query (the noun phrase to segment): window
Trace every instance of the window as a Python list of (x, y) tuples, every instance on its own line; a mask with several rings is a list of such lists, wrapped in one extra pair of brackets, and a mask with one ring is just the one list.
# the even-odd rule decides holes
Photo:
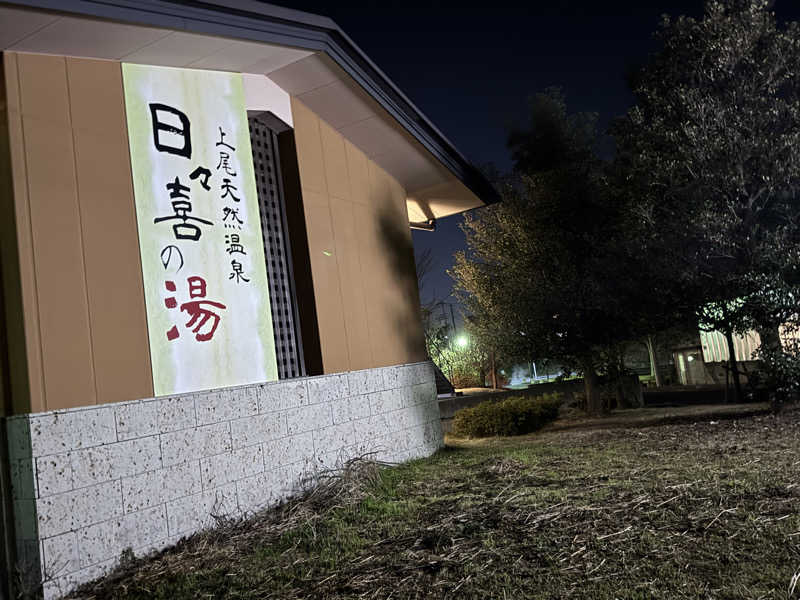
[(250, 133), (266, 263), (279, 379), (301, 377), (307, 374), (304, 355), (289, 233), (278, 137), (282, 133), (291, 133), (291, 129), (269, 112), (249, 116)]

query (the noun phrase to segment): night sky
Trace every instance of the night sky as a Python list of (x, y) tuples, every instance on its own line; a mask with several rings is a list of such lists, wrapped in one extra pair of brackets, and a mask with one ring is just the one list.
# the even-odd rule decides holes
[[(601, 132), (613, 117), (624, 114), (634, 101), (625, 81), (626, 72), (647, 61), (647, 56), (658, 48), (652, 34), (657, 30), (661, 14), (701, 16), (703, 0), (647, 0), (643, 1), (585, 0), (471, 3), (402, 1), (362, 2), (276, 2), (281, 5), (331, 17), (422, 111), (468, 159), (477, 165), (494, 163), (502, 170), (510, 168), (510, 158), (504, 142), (513, 123), (525, 124), (529, 97), (551, 85), (563, 87), (570, 112), (589, 111), (598, 113)], [(461, 216), (438, 220), (436, 232), (413, 231), (415, 249), (432, 248), (436, 258), (436, 269), (422, 293), (423, 301), (448, 299), (453, 283), (444, 271), (451, 265), (453, 252), (464, 248), (464, 237), (458, 226)], [(780, 20), (800, 20), (800, 3), (795, 0), (776, 0), (775, 11)]]

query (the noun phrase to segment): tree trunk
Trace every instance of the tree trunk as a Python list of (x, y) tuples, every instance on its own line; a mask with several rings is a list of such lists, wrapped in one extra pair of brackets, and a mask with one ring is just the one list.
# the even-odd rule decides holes
[(730, 377), (730, 368), (725, 368), (725, 377), (724, 400), (725, 405), (730, 402), (730, 383), (729, 385)]
[(625, 374), (620, 374), (616, 382), (617, 408), (640, 408), (644, 406), (642, 388), (637, 375), (627, 373)]
[(653, 376), (655, 380), (655, 387), (661, 387), (662, 383), (658, 366), (656, 349), (652, 339), (652, 336), (648, 335), (646, 341), (649, 356), (651, 376)]
[(729, 365), (734, 385), (734, 401), (740, 404), (743, 400), (743, 397), (737, 362), (733, 338), (733, 334), (731, 330), (727, 330), (725, 333), (729, 354)]
[(615, 406), (610, 406), (604, 407), (610, 410), (616, 409), (628, 408), (627, 400), (628, 400), (624, 387), (623, 375), (624, 371), (624, 366), (621, 358), (619, 358), (619, 363), (609, 369), (610, 384), (613, 385), (615, 402)]
[(614, 408), (619, 409), (630, 408), (626, 395), (621, 375), (618, 375), (615, 379), (614, 384), (616, 407), (611, 407), (612, 411)]
[(602, 399), (599, 384), (599, 379), (590, 360), (584, 364), (583, 373), (584, 385), (586, 400), (586, 410), (588, 414), (597, 416), (602, 413)]
[(497, 377), (495, 359), (495, 355), (493, 351), (490, 353), (491, 369), (491, 375), (492, 389), (497, 389)]
[(781, 342), (779, 329), (776, 325), (775, 327), (769, 327), (758, 329), (758, 331), (762, 347), (767, 351), (772, 352), (782, 350), (782, 344)]
[[(761, 350), (766, 352), (768, 355), (772, 354), (773, 356), (777, 353), (783, 353), (784, 351), (780, 336), (780, 331), (778, 326), (761, 328), (758, 331), (761, 341)], [(776, 413), (780, 412), (783, 407), (783, 399), (775, 390), (773, 386), (769, 386), (770, 388), (768, 395), (773, 412)], [(760, 358), (764, 359), (763, 354)]]

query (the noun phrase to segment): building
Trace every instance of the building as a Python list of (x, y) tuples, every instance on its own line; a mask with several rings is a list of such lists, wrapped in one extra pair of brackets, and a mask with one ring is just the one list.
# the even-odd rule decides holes
[(292, 493), (304, 476), (351, 456), (373, 451), (380, 459), (399, 461), (432, 453), (442, 444), (433, 370), (424, 353), (409, 223), (431, 228), (437, 219), (496, 201), (493, 188), (331, 20), (248, 0), (196, 4), (165, 0), (27, 0), (0, 3), (0, 47), (2, 54), (0, 135), (2, 338), (2, 474), (5, 574), (17, 567), (51, 599), (110, 570), (127, 549), (142, 555), (212, 524), (215, 515), (244, 516)]
[[(699, 341), (673, 348), (673, 355), (678, 384), (685, 385), (727, 384), (730, 377), (730, 354), (725, 334), (718, 330), (708, 331), (700, 330)], [(737, 365), (743, 384), (748, 381), (748, 374), (758, 370), (758, 349), (761, 343), (759, 334), (755, 331), (748, 331), (744, 335), (733, 334), (733, 343)]]

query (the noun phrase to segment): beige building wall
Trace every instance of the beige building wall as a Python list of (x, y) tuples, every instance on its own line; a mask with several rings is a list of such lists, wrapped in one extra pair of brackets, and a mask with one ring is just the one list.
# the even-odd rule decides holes
[[(5, 409), (18, 414), (152, 397), (153, 391), (120, 62), (9, 52), (2, 54), (5, 96), (0, 115), (0, 170), (2, 237), (2, 269), (13, 405)], [(330, 373), (415, 362), (425, 359), (412, 245), (407, 221), (405, 189), (301, 103), (293, 99), (292, 108), (324, 373)]]
[(419, 299), (410, 231), (407, 223), (406, 192), (399, 183), (297, 99), (292, 99), (292, 108), (303, 198), (308, 233), (324, 370), (328, 373), (413, 362), (425, 359), (424, 339), (421, 326)]
[(152, 396), (152, 382), (122, 88), (120, 63), (21, 53), (3, 53), (13, 198), (9, 198), (3, 216), (12, 215), (16, 225), (18, 270), (25, 344), (10, 347), (17, 364), (24, 362), (28, 368), (14, 371), (16, 377), (25, 372), (29, 403), (19, 402), (14, 412), (32, 412), (126, 400)]

